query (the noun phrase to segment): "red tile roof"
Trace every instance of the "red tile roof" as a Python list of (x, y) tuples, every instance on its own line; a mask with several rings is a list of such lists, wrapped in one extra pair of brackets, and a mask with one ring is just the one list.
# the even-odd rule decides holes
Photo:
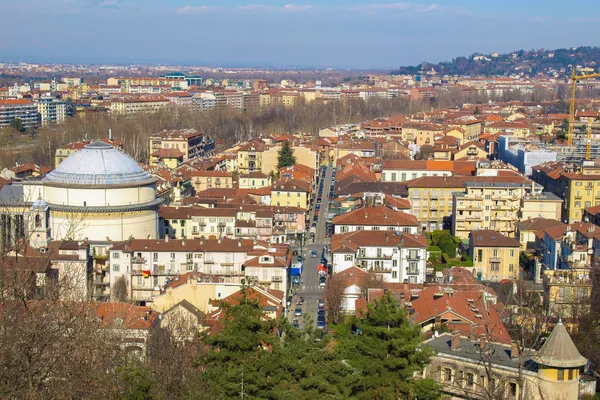
[(385, 206), (378, 206), (374, 207), (362, 207), (341, 215), (335, 216), (333, 219), (333, 225), (359, 225), (382, 226), (419, 226), (418, 221), (415, 216), (399, 211), (395, 211)]

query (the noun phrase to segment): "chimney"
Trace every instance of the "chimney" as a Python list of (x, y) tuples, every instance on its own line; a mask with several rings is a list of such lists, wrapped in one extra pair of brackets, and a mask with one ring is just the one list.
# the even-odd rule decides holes
[(460, 350), (460, 333), (458, 332), (454, 332), (452, 333), (451, 342), (451, 350), (455, 351)]
[(242, 239), (240, 239), (242, 238), (238, 239), (238, 247), (242, 247)]
[(511, 344), (510, 356), (513, 360), (518, 358), (519, 356), (519, 349), (517, 343), (513, 341)]
[(185, 247), (186, 245), (186, 238), (184, 237), (181, 242), (182, 246)]
[(112, 140), (112, 129), (109, 128), (109, 140), (113, 141)]
[(168, 243), (169, 241), (169, 235), (167, 235), (169, 234), (165, 235), (165, 243)]

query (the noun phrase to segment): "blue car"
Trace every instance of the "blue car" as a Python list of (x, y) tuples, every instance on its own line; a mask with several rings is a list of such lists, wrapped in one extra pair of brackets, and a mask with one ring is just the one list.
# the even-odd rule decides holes
[(317, 321), (317, 327), (320, 329), (324, 329), (326, 326), (326, 324), (324, 320), (322, 321)]

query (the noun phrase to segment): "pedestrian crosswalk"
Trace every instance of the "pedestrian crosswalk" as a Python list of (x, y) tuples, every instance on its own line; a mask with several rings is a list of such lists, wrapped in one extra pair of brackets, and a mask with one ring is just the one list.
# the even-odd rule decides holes
[(309, 291), (307, 292), (316, 291), (320, 291), (324, 289), (325, 288), (317, 285), (311, 286), (303, 285), (300, 287), (300, 291), (304, 292)]

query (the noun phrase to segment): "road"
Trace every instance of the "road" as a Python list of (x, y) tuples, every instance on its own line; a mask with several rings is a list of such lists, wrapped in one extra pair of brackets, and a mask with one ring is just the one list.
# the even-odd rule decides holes
[[(329, 244), (329, 239), (325, 239), (325, 234), (327, 215), (329, 207), (329, 193), (333, 168), (328, 167), (325, 178), (324, 187), (317, 223), (317, 230), (314, 243), (310, 243), (306, 234), (307, 239), (303, 248), (304, 264), (304, 268), (302, 276), (302, 281), (298, 288), (294, 291), (295, 295), (288, 316), (289, 320), (298, 319), (301, 325), (304, 315), (309, 315), (315, 327), (317, 319), (318, 300), (324, 298), (324, 288), (319, 287), (318, 268), (321, 259), (321, 255), (324, 247)], [(304, 303), (302, 307), (303, 317), (294, 316), (294, 311), (298, 307), (297, 303), (300, 297), (304, 297)], [(316, 196), (315, 201), (312, 205), (308, 217), (312, 224), (316, 202)], [(317, 258), (311, 258), (311, 251), (316, 249), (317, 253)]]

